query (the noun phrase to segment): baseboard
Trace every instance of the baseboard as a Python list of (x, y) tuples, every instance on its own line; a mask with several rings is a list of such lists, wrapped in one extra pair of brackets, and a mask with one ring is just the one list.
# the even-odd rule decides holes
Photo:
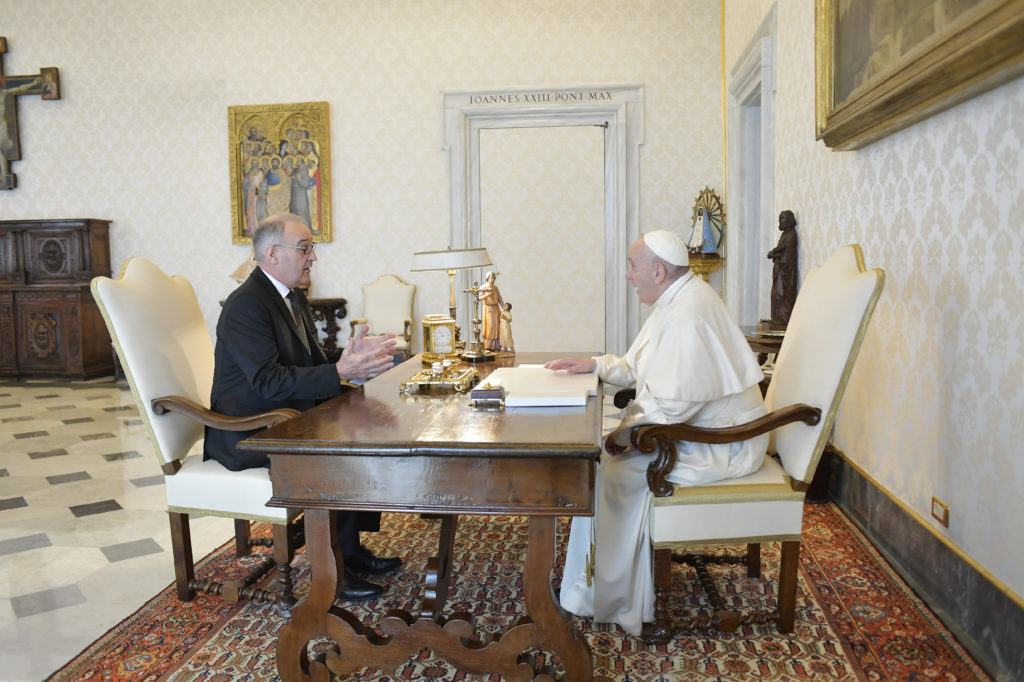
[(1024, 680), (1024, 649), (1021, 644), (1024, 627), (1024, 608), (1005, 586), (997, 584), (962, 553), (941, 538), (924, 522), (892, 497), (838, 452), (832, 460), (828, 476), (828, 495), (864, 533), (899, 574), (929, 606), (985, 670), (996, 680)]

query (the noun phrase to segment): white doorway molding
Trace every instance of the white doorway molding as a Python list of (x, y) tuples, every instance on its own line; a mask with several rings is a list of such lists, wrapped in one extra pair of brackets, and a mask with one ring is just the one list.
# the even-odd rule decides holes
[(770, 317), (771, 262), (766, 257), (775, 240), (774, 208), (776, 52), (775, 42), (778, 5), (773, 5), (759, 29), (732, 70), (728, 98), (727, 184), (730, 189), (727, 253), (729, 259), (726, 271), (726, 301), (740, 325), (755, 325), (759, 320)]
[[(449, 171), (450, 246), (455, 249), (481, 246), (480, 129), (576, 126), (604, 126), (605, 352), (623, 354), (639, 330), (640, 306), (636, 297), (629, 295), (625, 277), (627, 247), (639, 236), (639, 150), (644, 133), (643, 85), (565, 88), (529, 88), (443, 92), (444, 148), (448, 153)], [(460, 272), (459, 290), (468, 288), (469, 273)]]

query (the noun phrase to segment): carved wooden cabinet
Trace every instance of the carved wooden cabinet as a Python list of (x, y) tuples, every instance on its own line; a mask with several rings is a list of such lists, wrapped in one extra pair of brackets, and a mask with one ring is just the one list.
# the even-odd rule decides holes
[(109, 221), (92, 219), (69, 219), (65, 220), (18, 220), (0, 221), (0, 377), (58, 377), (83, 379), (114, 373), (110, 337), (89, 289), (90, 280), (97, 275), (110, 276)]

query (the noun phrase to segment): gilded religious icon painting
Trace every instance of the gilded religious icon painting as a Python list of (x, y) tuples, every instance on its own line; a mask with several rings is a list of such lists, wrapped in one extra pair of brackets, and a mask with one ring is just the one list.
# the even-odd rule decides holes
[(232, 222), (233, 226), (232, 240), (236, 245), (249, 243), (256, 227), (263, 218), (279, 213), (292, 213), (303, 219), (313, 233), (314, 242), (331, 242), (330, 141), (328, 102), (241, 106), (228, 107)]

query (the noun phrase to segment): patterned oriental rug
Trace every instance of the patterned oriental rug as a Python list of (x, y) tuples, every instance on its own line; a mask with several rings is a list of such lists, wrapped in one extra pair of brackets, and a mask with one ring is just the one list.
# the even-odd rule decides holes
[[(595, 680), (667, 681), (672, 680), (989, 680), (986, 674), (835, 506), (810, 504), (806, 507), (795, 633), (781, 636), (772, 626), (749, 626), (736, 632), (676, 636), (668, 645), (648, 648), (616, 626), (575, 618), (593, 650)], [(274, 651), (283, 621), (273, 606), (231, 603), (202, 594), (190, 603), (178, 603), (171, 585), (51, 676), (50, 680), (209, 680), (218, 682), (278, 680)], [(455, 550), (455, 581), (444, 612), (467, 611), (475, 614), (477, 632), (500, 632), (521, 612), (520, 597), (522, 582), (517, 566), (526, 546), (526, 523), (523, 517), (463, 517), (460, 521)], [(422, 596), (421, 571), (436, 548), (438, 522), (413, 515), (385, 514), (382, 531), (368, 541), (375, 553), (405, 557), (404, 569), (383, 579), (391, 588), (380, 600), (347, 607), (368, 625), (391, 607), (413, 611)], [(774, 607), (779, 549), (768, 544), (762, 548), (763, 579), (749, 580), (741, 567), (725, 566), (713, 568), (727, 579), (726, 600), (762, 608)], [(392, 674), (367, 669), (348, 679), (369, 680), (497, 680), (491, 677), (459, 673), (425, 649)], [(708, 609), (708, 603), (690, 568), (676, 565), (674, 602), (686, 608)], [(229, 542), (202, 561), (196, 577), (234, 562)], [(296, 558), (297, 594), (308, 592), (309, 568), (302, 553)], [(564, 552), (568, 524), (560, 522), (558, 540)]]

